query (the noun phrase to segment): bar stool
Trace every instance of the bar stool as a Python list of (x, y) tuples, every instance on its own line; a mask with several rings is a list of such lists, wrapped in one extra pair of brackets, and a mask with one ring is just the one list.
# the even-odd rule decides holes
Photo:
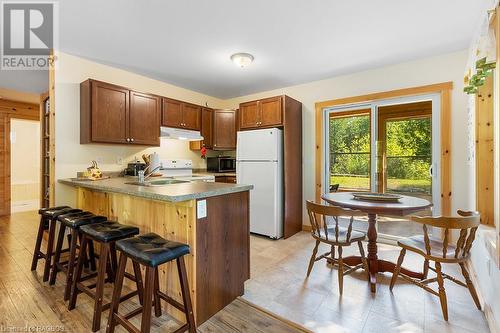
[[(145, 333), (150, 332), (151, 322), (151, 308), (154, 303), (155, 315), (157, 317), (161, 316), (161, 308), (160, 299), (162, 299), (175, 307), (185, 313), (187, 323), (176, 330), (175, 333), (183, 332), (187, 330), (191, 333), (196, 333), (196, 326), (191, 301), (185, 265), (183, 256), (189, 254), (190, 250), (188, 245), (167, 240), (154, 233), (149, 233), (132, 238), (121, 240), (116, 243), (117, 249), (121, 252), (118, 270), (114, 288), (112, 301), (106, 333), (113, 333), (116, 325), (120, 324), (129, 332), (137, 333), (139, 330), (128, 320), (142, 312), (141, 328), (140, 332)], [(131, 258), (133, 264), (139, 263), (146, 267), (144, 293), (142, 306), (135, 310), (125, 315), (120, 315), (118, 311), (125, 270), (128, 258)], [(183, 304), (180, 303), (159, 290), (158, 266), (173, 260), (176, 260), (179, 275)]]
[[(40, 221), (32, 260), (31, 271), (35, 271), (36, 270), (39, 259), (45, 259), (45, 263), (43, 277), (43, 281), (46, 282), (49, 278), (50, 271), (53, 252), (53, 247), (57, 217), (64, 214), (81, 212), (81, 210), (72, 208), (68, 206), (59, 206), (57, 207), (39, 209)], [(46, 253), (41, 252), (41, 246), (44, 230), (49, 228)]]
[[(49, 283), (51, 285), (55, 284), (58, 272), (62, 271), (66, 273), (66, 283), (64, 295), (64, 299), (66, 302), (69, 298), (74, 270), (74, 267), (77, 259), (76, 254), (78, 247), (78, 240), (82, 237), (78, 230), (81, 226), (94, 223), (101, 223), (107, 220), (105, 216), (97, 216), (90, 212), (86, 211), (61, 215), (57, 219), (61, 222), (59, 230), (51, 273)], [(69, 243), (69, 257), (67, 261), (61, 262), (60, 260), (66, 228), (67, 226), (70, 230)], [(96, 271), (95, 262), (95, 257), (93, 243), (89, 242), (89, 255), (91, 270)]]
[[(69, 310), (73, 310), (76, 304), (78, 293), (83, 292), (94, 299), (94, 308), (92, 330), (94, 333), (100, 329), (101, 317), (102, 312), (109, 308), (111, 303), (103, 304), (103, 291), (105, 282), (114, 282), (116, 271), (116, 255), (115, 242), (119, 240), (135, 236), (139, 233), (139, 228), (125, 225), (115, 222), (108, 221), (101, 223), (83, 225), (79, 228), (82, 235), (80, 254), (75, 269), (68, 308)], [(86, 256), (86, 252), (90, 242), (97, 242), (100, 246), (99, 261), (97, 269), (97, 274), (91, 274), (82, 279), (82, 272)], [(134, 275), (126, 274), (127, 278), (136, 282), (137, 290), (129, 293), (122, 297), (122, 301), (126, 300), (136, 295), (139, 297), (140, 304), (142, 304), (142, 279), (139, 264), (133, 265), (134, 271)], [(83, 282), (93, 277), (97, 277), (97, 282), (90, 285), (84, 285)], [(95, 291), (91, 290), (95, 287)]]

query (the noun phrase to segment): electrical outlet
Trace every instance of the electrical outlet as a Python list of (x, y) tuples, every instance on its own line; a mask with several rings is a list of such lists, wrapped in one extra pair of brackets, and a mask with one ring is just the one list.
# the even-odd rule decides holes
[(116, 159), (116, 164), (121, 165), (123, 165), (123, 158), (122, 156), (118, 156)]
[(206, 200), (198, 200), (197, 203), (197, 218), (199, 219), (206, 218), (207, 216), (207, 205)]

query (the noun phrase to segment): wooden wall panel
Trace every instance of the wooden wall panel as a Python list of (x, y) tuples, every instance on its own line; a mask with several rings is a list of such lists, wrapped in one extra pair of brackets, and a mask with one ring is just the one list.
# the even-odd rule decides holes
[(493, 76), (488, 77), (484, 86), (480, 87), (476, 97), (476, 122), (475, 126), (476, 136), (476, 206), (481, 215), (481, 223), (487, 225), (494, 225), (494, 125), (494, 108), (493, 85)]

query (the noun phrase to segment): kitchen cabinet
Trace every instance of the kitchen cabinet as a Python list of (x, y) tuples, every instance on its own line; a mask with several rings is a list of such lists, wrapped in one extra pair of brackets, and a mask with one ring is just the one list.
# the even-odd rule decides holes
[(236, 184), (236, 176), (217, 176), (216, 174), (215, 178), (215, 182), (224, 183), (231, 183)]
[(202, 108), (201, 125), (201, 133), (204, 138), (204, 141), (194, 141), (190, 142), (190, 150), (200, 150), (204, 144), (207, 149), (218, 150), (236, 150), (236, 144), (237, 116), (237, 110), (215, 110), (208, 108)]
[(160, 107), (160, 97), (133, 91), (124, 87), (89, 79), (81, 83), (80, 88), (80, 140), (81, 144), (94, 143), (106, 143), (127, 144), (148, 145), (155, 146), (159, 145)]
[(162, 126), (178, 128), (184, 129), (195, 130), (199, 131), (201, 128), (201, 106), (183, 102), (168, 98), (162, 98)]
[(215, 110), (213, 116), (213, 150), (232, 150), (236, 149), (236, 110)]
[(132, 143), (148, 145), (160, 145), (160, 127), (158, 126), (160, 123), (160, 97), (131, 91), (130, 96), (129, 125), (129, 139)]
[(277, 96), (256, 101), (253, 101), (240, 104), (240, 129), (251, 129), (281, 126), (283, 125), (283, 117), (282, 96)]

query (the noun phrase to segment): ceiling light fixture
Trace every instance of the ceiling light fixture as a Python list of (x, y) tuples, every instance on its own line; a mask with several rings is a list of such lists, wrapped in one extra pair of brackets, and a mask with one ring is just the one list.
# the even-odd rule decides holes
[(249, 65), (253, 62), (254, 58), (254, 56), (248, 53), (238, 53), (231, 55), (230, 59), (239, 67), (243, 68)]

